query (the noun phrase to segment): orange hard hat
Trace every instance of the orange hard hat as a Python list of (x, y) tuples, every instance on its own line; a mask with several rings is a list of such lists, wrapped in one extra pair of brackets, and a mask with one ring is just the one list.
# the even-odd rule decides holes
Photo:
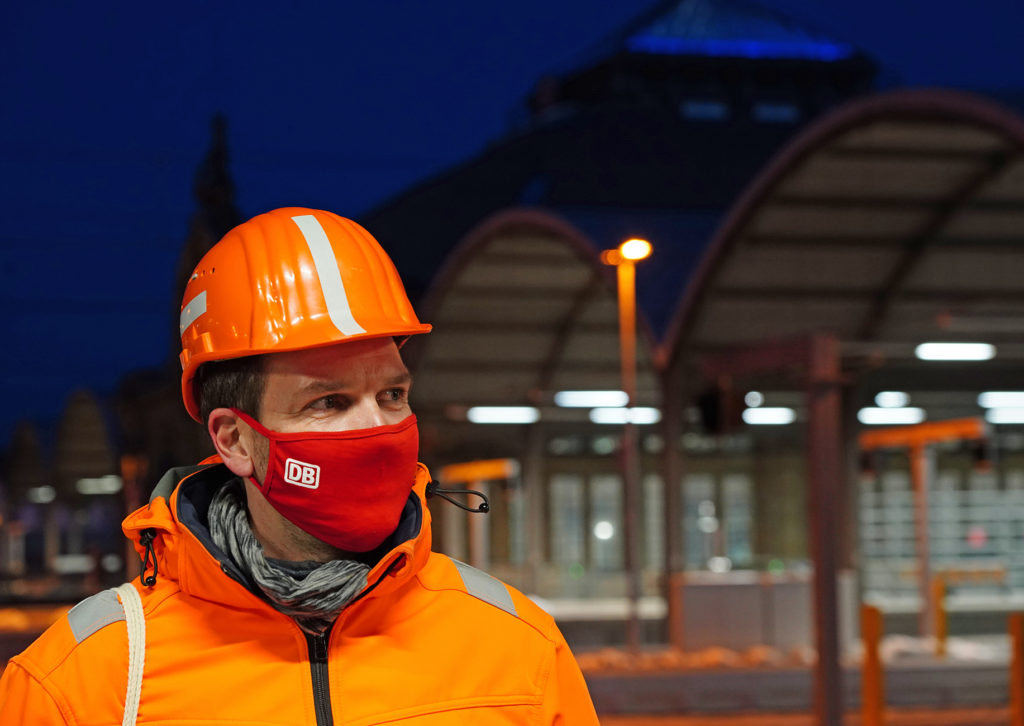
[(259, 215), (228, 232), (199, 262), (186, 286), (180, 316), (182, 379), (182, 395), (189, 414), (201, 423), (193, 383), (198, 367), (205, 362), (315, 347), (365, 338), (407, 335), (430, 332), (431, 326), (418, 320), (393, 263), (377, 241), (359, 224), (329, 212), (300, 208), (283, 208)]

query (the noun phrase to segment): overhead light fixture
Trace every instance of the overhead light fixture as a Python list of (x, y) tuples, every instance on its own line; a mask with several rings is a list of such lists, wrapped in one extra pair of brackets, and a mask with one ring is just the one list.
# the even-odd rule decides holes
[(764, 403), (764, 395), (758, 391), (750, 391), (745, 394), (744, 399), (745, 405), (751, 408), (761, 407)]
[(623, 407), (629, 403), (627, 394), (620, 390), (567, 390), (554, 393), (554, 402), (558, 407), (581, 408), (614, 407)]
[(647, 258), (651, 254), (652, 246), (649, 241), (639, 238), (631, 238), (622, 243), (618, 249), (623, 258), (630, 260), (637, 261)]
[(632, 423), (638, 425), (647, 425), (657, 423), (661, 418), (661, 413), (659, 409), (652, 407), (635, 407), (631, 408), (619, 407), (592, 408), (589, 415), (591, 422), (598, 424), (619, 424)]
[(929, 342), (918, 345), (915, 349), (915, 356), (921, 360), (934, 361), (977, 361), (988, 360), (994, 357), (996, 353), (996, 347), (987, 343), (962, 343), (940, 342)]
[(27, 489), (25, 496), (30, 503), (37, 504), (46, 504), (56, 500), (56, 490), (53, 486), (47, 485), (43, 485)]
[(991, 408), (985, 412), (985, 420), (993, 424), (1024, 424), (1024, 406), (1016, 406), (1014, 407), (1005, 407)]
[(910, 396), (906, 392), (898, 391), (882, 391), (875, 395), (875, 402), (878, 407), (885, 408), (899, 408), (906, 407), (910, 401)]
[(885, 408), (880, 407), (865, 407), (858, 410), (857, 418), (862, 424), (871, 425), (909, 425), (921, 423), (925, 420), (925, 413), (924, 409), (917, 407)]
[(741, 414), (744, 422), (750, 425), (784, 425), (793, 423), (796, 418), (796, 413), (794, 409), (786, 407), (758, 407), (745, 409)]
[(1010, 408), (1017, 407), (1024, 408), (1024, 391), (991, 391), (979, 394), (977, 401), (978, 405), (986, 409), (997, 408)]
[(625, 241), (616, 248), (602, 251), (601, 255), (601, 259), (604, 264), (616, 266), (626, 261), (633, 263), (647, 258), (652, 253), (652, 246), (649, 241), (639, 238), (632, 238)]
[(115, 494), (121, 491), (122, 487), (122, 478), (117, 475), (108, 475), (99, 477), (81, 478), (76, 483), (76, 488), (77, 492), (83, 495), (94, 495)]
[(468, 409), (465, 416), (470, 422), (478, 424), (531, 424), (539, 420), (541, 414), (537, 408), (526, 406), (476, 406)]

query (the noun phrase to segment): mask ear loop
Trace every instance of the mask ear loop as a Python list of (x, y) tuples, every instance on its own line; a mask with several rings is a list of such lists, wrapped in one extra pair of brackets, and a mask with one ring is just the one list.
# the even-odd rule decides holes
[[(471, 513), (488, 513), (490, 508), (488, 498), (481, 491), (466, 489), (442, 489), (439, 483), (435, 481), (430, 481), (426, 488), (426, 496), (429, 499), (436, 495), (462, 509)], [(479, 497), (483, 501), (475, 508), (464, 505), (454, 498), (450, 496), (452, 494), (471, 494)]]

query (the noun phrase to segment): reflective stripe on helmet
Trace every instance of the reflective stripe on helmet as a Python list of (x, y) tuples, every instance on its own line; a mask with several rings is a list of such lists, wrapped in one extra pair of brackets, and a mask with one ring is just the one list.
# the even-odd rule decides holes
[(331, 321), (344, 335), (355, 335), (365, 333), (365, 329), (354, 319), (340, 273), (338, 263), (328, 237), (316, 217), (311, 215), (292, 216), (292, 221), (297, 225), (309, 247), (322, 289)]
[(205, 290), (195, 296), (181, 311), (179, 321), (179, 334), (183, 335), (186, 329), (207, 311), (206, 294)]

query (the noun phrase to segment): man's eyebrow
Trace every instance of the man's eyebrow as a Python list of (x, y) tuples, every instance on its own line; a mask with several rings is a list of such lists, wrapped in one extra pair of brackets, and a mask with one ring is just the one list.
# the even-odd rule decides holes
[[(317, 379), (309, 382), (301, 387), (302, 392), (317, 393), (344, 390), (352, 385), (344, 380), (336, 379)], [(408, 371), (404, 371), (388, 378), (384, 382), (384, 386), (391, 386), (407, 384), (411, 384), (412, 380), (412, 375)]]
[(411, 384), (412, 380), (412, 376), (409, 371), (405, 371), (390, 378), (386, 381), (386, 385), (394, 385)]

